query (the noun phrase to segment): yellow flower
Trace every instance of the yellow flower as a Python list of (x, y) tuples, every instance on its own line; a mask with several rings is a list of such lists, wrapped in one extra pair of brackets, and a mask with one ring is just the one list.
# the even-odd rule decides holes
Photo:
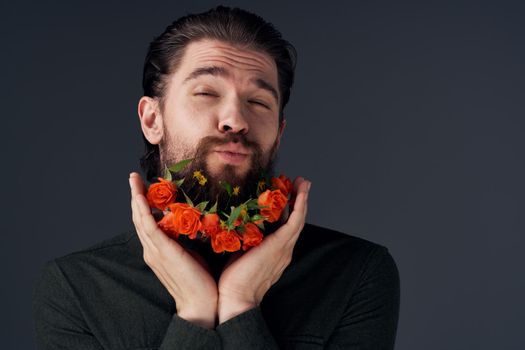
[(239, 195), (240, 191), (240, 187), (239, 186), (235, 186), (233, 189), (233, 193), (232, 194), (236, 196)]
[(203, 186), (206, 184), (207, 180), (207, 178), (200, 172), (202, 171), (196, 171), (193, 173), (193, 177), (197, 179), (200, 185)]
[(266, 185), (265, 180), (262, 180), (258, 182), (258, 189), (259, 191), (263, 191), (265, 186)]

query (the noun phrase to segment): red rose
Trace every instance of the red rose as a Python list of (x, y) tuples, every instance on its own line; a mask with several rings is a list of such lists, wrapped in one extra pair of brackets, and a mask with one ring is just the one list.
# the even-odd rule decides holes
[(215, 213), (211, 214), (208, 214), (204, 215), (201, 219), (201, 231), (205, 233), (207, 236), (214, 237), (220, 230), (220, 221), (219, 216)]
[(245, 251), (251, 248), (252, 247), (259, 245), (262, 241), (263, 239), (263, 235), (259, 229), (255, 224), (251, 223), (247, 223), (244, 227), (245, 229), (242, 240), (243, 240), (243, 244), (242, 249)]
[(259, 195), (258, 202), (258, 206), (266, 206), (266, 208), (260, 209), (261, 215), (265, 216), (267, 221), (271, 223), (276, 221), (280, 218), (281, 214), (285, 207), (288, 201), (287, 197), (281, 192), (282, 191), (278, 189), (273, 191), (267, 190)]
[(159, 222), (159, 226), (164, 227), (171, 232), (175, 231), (176, 232), (175, 236), (178, 237), (178, 234), (188, 235), (190, 239), (195, 239), (197, 232), (201, 229), (202, 225), (200, 220), (201, 212), (197, 209), (185, 203), (177, 203), (168, 204), (169, 213), (165, 215), (163, 219)]
[(290, 194), (293, 189), (293, 185), (290, 179), (283, 175), (280, 175), (278, 178), (274, 177), (271, 178), (271, 180), (273, 188), (281, 190), (281, 191), (285, 196), (289, 196), (287, 195)]
[(151, 184), (148, 189), (146, 197), (150, 207), (157, 208), (162, 211), (166, 208), (167, 205), (173, 203), (176, 198), (177, 189), (176, 185), (172, 182), (159, 177), (158, 180), (161, 182)]
[(233, 252), (238, 251), (241, 247), (240, 238), (237, 233), (233, 230), (227, 231), (229, 230), (222, 230), (213, 237), (211, 241), (213, 249), (215, 253), (220, 253), (224, 251)]
[(174, 236), (172, 237), (178, 238), (179, 234), (177, 227), (175, 223), (175, 215), (171, 212), (166, 213), (163, 217), (158, 223), (159, 228), (164, 232), (169, 235)]

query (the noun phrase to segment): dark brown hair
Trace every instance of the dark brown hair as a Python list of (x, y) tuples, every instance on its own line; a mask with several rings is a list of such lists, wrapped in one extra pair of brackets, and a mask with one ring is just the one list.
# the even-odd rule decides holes
[[(296, 51), (293, 45), (282, 38), (281, 34), (273, 25), (257, 15), (241, 9), (218, 6), (208, 11), (198, 14), (189, 14), (178, 19), (168, 26), (163, 33), (151, 42), (145, 59), (142, 84), (144, 96), (159, 98), (159, 107), (163, 110), (167, 82), (170, 75), (176, 71), (184, 54), (184, 50), (190, 42), (202, 39), (217, 39), (233, 45), (266, 53), (274, 59), (277, 67), (281, 104), (279, 108), (279, 121), (282, 121), (284, 108), (289, 100), (291, 88), (293, 84), (297, 57)], [(140, 164), (149, 182), (158, 177), (160, 157), (158, 145), (152, 145), (142, 134), (145, 145), (145, 153), (140, 160)]]

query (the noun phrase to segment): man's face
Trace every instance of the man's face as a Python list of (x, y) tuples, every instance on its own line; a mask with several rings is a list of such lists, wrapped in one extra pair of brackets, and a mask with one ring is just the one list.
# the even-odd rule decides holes
[(276, 64), (269, 55), (256, 51), (237, 48), (224, 42), (213, 40), (204, 40), (190, 43), (186, 48), (184, 55), (177, 70), (169, 79), (164, 98), (164, 107), (162, 111), (163, 135), (160, 145), (161, 166), (169, 165), (184, 159), (198, 157), (197, 166), (202, 166), (212, 182), (224, 180), (234, 184), (243, 184), (245, 179), (261, 169), (267, 169), (276, 153), (285, 123), (279, 125), (279, 116), (280, 94), (278, 88), (278, 76)]

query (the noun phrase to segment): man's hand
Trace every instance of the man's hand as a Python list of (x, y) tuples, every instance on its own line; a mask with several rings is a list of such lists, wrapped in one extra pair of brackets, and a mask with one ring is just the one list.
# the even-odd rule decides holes
[(226, 265), (220, 277), (218, 285), (219, 292), (218, 309), (219, 324), (223, 323), (229, 319), (260, 304), (264, 296), (273, 284), (278, 281), (283, 272), (291, 261), (294, 246), (304, 226), (307, 210), (307, 198), (311, 183), (302, 178), (297, 178), (294, 182), (294, 191), (292, 197), (293, 209), (286, 223), (273, 233), (265, 237), (259, 245), (252, 248), (243, 254), (239, 252), (235, 253)]
[(175, 300), (178, 315), (182, 318), (206, 328), (214, 329), (217, 315), (218, 292), (216, 283), (209, 272), (209, 268), (203, 258), (197, 254), (185, 249), (175, 241), (166, 236), (162, 230), (158, 227), (152, 215), (145, 196), (145, 187), (139, 173), (131, 173), (129, 179), (132, 197), (131, 202), (133, 221), (144, 251), (144, 259), (146, 263)]

